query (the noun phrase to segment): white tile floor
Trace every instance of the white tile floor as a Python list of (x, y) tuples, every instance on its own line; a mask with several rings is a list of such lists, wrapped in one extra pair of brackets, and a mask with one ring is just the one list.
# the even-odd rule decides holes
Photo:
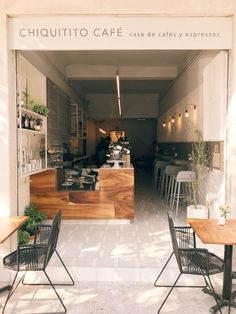
[[(171, 251), (166, 215), (168, 208), (163, 201), (159, 199), (156, 192), (152, 189), (150, 176), (142, 172), (138, 172), (136, 182), (135, 199), (136, 217), (133, 223), (128, 225), (126, 221), (119, 225), (116, 221), (91, 223), (92, 221), (72, 223), (72, 222), (63, 223), (59, 241), (58, 250), (76, 281), (76, 285), (72, 287), (59, 286), (58, 291), (66, 304), (69, 314), (79, 313), (84, 314), (127, 314), (152, 314), (157, 313), (158, 306), (167, 292), (167, 288), (154, 288), (153, 283), (158, 273)], [(57, 303), (51, 290), (47, 287), (34, 288), (21, 285), (9, 304), (6, 313), (38, 313), (44, 311), (49, 312), (57, 309)], [(209, 313), (209, 308), (216, 302), (209, 296), (204, 294), (198, 289), (186, 289), (175, 289), (166, 305), (161, 313)], [(48, 272), (53, 276), (54, 280), (64, 280), (64, 273), (57, 258), (53, 258)], [(163, 276), (162, 282), (172, 283), (178, 271), (174, 258)], [(222, 275), (216, 275), (213, 279), (216, 290), (221, 291)], [(183, 225), (186, 221), (185, 207), (183, 207), (179, 217), (175, 223)], [(223, 247), (211, 246), (210, 249), (219, 255), (223, 256)], [(185, 280), (196, 282), (196, 278), (186, 276)], [(1, 294), (0, 303), (4, 301), (6, 294)], [(222, 312), (227, 313), (226, 307)], [(233, 309), (230, 313), (236, 313)]]

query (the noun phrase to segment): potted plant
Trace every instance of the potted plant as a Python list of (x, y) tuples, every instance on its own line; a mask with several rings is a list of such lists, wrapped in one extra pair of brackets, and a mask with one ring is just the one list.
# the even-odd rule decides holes
[[(192, 171), (196, 172), (196, 181), (193, 186), (192, 200), (193, 204), (187, 207), (187, 217), (198, 218), (208, 218), (208, 214), (209, 210), (213, 203), (213, 198), (209, 196), (209, 194), (205, 197), (205, 205), (201, 205), (199, 201), (203, 186), (208, 174), (210, 173), (211, 169), (210, 167), (211, 153), (207, 144), (204, 140), (202, 131), (198, 129), (194, 129), (193, 131), (195, 138), (195, 140), (192, 145), (192, 150), (188, 157), (190, 162)], [(203, 200), (204, 199), (204, 195), (201, 195)]]
[(35, 130), (40, 131), (43, 124), (43, 120), (39, 118), (37, 118), (36, 120), (35, 118), (34, 128)]
[(33, 108), (32, 109), (33, 111), (37, 113), (46, 117), (48, 116), (49, 111), (47, 107), (43, 105), (38, 104), (34, 104)]
[(219, 225), (224, 225), (225, 223), (227, 214), (231, 212), (229, 211), (231, 211), (229, 206), (227, 205), (221, 205), (219, 208), (219, 212), (218, 219)]
[(37, 234), (37, 226), (44, 221), (47, 217), (46, 213), (43, 212), (37, 209), (37, 205), (31, 203), (25, 207), (24, 215), (29, 217), (29, 219), (24, 223), (20, 229), (19, 234), (19, 238), (20, 244), (26, 244), (31, 236), (35, 235), (36, 232)]

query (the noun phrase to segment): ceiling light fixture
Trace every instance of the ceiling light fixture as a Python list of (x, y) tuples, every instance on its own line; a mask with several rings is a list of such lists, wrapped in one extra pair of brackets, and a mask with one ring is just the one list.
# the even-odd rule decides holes
[(164, 129), (166, 126), (166, 122), (164, 121), (162, 125), (163, 125)]
[(106, 131), (101, 128), (99, 128), (99, 132), (103, 133), (101, 134), (106, 134)]
[(175, 123), (175, 119), (174, 116), (172, 116), (171, 121), (171, 123)]
[(116, 73), (116, 80), (117, 94), (118, 106), (119, 114), (121, 117), (122, 112), (121, 114), (121, 106), (120, 91), (120, 80), (118, 70)]

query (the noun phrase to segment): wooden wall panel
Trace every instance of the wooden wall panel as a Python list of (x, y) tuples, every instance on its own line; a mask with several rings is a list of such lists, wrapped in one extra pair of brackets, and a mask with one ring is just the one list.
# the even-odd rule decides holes
[(113, 186), (116, 187), (123, 186), (121, 187), (128, 186), (133, 187), (134, 185), (134, 174), (133, 169), (117, 169), (101, 168), (100, 170), (99, 168), (100, 187), (109, 187)]
[[(47, 212), (49, 217), (52, 218), (57, 210), (62, 209), (62, 218), (67, 219), (133, 219), (134, 217), (134, 173), (133, 169), (99, 169), (99, 179), (100, 187), (99, 191), (56, 191), (56, 171), (49, 170), (39, 174), (34, 175), (34, 180), (32, 180), (31, 193), (31, 202), (37, 204), (39, 208)], [(54, 181), (55, 185), (53, 190), (52, 186)]]
[(115, 217), (115, 211), (114, 204), (110, 203), (109, 204), (105, 204), (101, 203), (102, 204), (96, 204), (96, 206), (93, 204), (63, 204), (65, 205), (52, 204), (49, 206), (48, 204), (44, 204), (40, 206), (41, 210), (47, 213), (48, 218), (52, 219), (57, 211), (60, 210), (62, 211), (62, 218), (65, 219), (114, 219)]
[(57, 183), (57, 176), (56, 169), (52, 169), (32, 175), (30, 177), (31, 182), (30, 183), (30, 193), (33, 194), (39, 192), (49, 192), (56, 191)]
[(59, 205), (68, 204), (69, 202), (69, 193), (67, 192), (50, 192), (46, 193), (31, 193), (31, 201), (34, 203), (41, 204), (39, 205), (56, 204), (59, 206)]

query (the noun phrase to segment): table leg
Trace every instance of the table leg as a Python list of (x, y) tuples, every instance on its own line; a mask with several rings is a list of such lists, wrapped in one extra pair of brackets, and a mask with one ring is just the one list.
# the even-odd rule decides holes
[(230, 300), (231, 296), (232, 280), (232, 253), (233, 249), (232, 245), (225, 245), (224, 254), (224, 267), (223, 286), (223, 291), (222, 295), (223, 299), (228, 300)]
[[(221, 308), (225, 306), (229, 306), (229, 303), (231, 299), (232, 279), (232, 253), (233, 249), (232, 245), (225, 245), (224, 254), (224, 269), (223, 282), (223, 286), (222, 297), (219, 295), (216, 296), (219, 301), (217, 304), (212, 307), (211, 308), (210, 312), (212, 313), (216, 313)], [(232, 301), (231, 302), (231, 307), (236, 307), (236, 303)], [(209, 291), (205, 291), (203, 292), (209, 293)]]

